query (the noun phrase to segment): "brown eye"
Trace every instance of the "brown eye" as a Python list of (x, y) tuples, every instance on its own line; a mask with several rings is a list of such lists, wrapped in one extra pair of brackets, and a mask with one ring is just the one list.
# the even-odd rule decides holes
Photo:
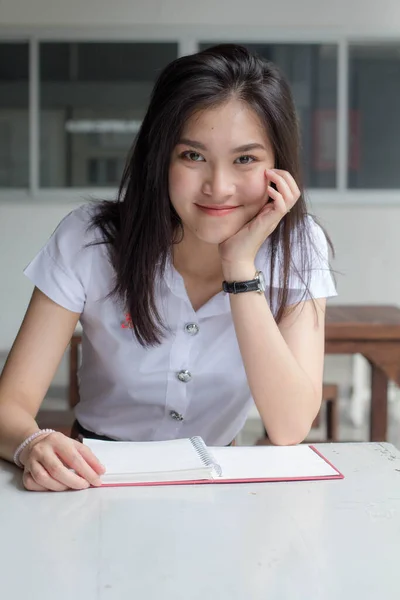
[(238, 163), (237, 164), (247, 165), (257, 160), (254, 156), (246, 155), (242, 155), (237, 159)]
[(181, 156), (193, 162), (200, 162), (205, 159), (203, 159), (202, 155), (194, 151), (185, 151)]

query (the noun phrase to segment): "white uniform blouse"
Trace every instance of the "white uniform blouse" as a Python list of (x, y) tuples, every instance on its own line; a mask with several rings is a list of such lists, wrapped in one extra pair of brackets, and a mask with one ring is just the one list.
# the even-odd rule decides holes
[[(46, 295), (64, 308), (81, 313), (82, 336), (82, 363), (80, 369), (80, 401), (76, 408), (76, 417), (83, 427), (101, 435), (124, 440), (157, 440), (201, 435), (208, 445), (228, 445), (242, 428), (252, 401), (231, 317), (229, 297), (221, 291), (195, 313), (189, 301), (182, 278), (170, 262), (164, 276), (156, 282), (157, 305), (170, 331), (159, 346), (145, 349), (135, 339), (129, 317), (120, 302), (114, 298), (107, 297), (114, 284), (114, 271), (110, 263), (106, 245), (87, 245), (101, 238), (101, 231), (88, 228), (94, 205), (88, 204), (73, 211), (63, 219), (47, 243), (23, 272)], [(335, 288), (328, 268), (326, 240), (320, 228), (309, 218), (316, 246), (313, 258), (310, 289), (313, 297), (318, 298), (336, 295)], [(299, 278), (291, 277), (289, 303), (294, 303), (303, 296), (304, 285)], [(269, 273), (268, 247), (266, 243), (257, 255), (256, 266), (263, 271), (268, 283)]]

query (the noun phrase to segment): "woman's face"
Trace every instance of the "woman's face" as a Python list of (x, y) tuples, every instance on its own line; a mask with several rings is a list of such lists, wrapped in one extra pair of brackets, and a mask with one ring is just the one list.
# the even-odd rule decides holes
[(172, 153), (169, 171), (169, 193), (171, 201), (183, 224), (185, 235), (193, 235), (203, 242), (214, 244), (219, 244), (236, 233), (259, 212), (268, 200), (265, 170), (274, 167), (274, 155), (264, 128), (255, 112), (244, 103), (237, 100), (233, 100), (216, 108), (203, 110), (193, 115), (186, 124), (179, 142)]

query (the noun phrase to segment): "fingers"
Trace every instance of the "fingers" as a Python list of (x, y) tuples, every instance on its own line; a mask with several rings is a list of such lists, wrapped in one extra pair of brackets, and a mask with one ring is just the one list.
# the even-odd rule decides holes
[(25, 488), (30, 491), (49, 491), (46, 488), (36, 483), (32, 476), (29, 472), (25, 470), (23, 474), (22, 480)]
[(288, 213), (290, 209), (286, 204), (281, 193), (271, 186), (268, 186), (268, 192), (270, 196), (274, 201), (274, 208), (279, 214), (283, 216)]
[[(48, 488), (51, 479), (72, 489), (85, 489), (89, 487), (89, 482), (75, 473), (65, 466), (51, 448), (39, 449), (34, 455), (32, 451), (29, 469), (34, 480), (40, 485)], [(37, 468), (38, 465), (42, 467), (43, 471)]]
[[(274, 169), (270, 171), (285, 181), (293, 197), (297, 200), (301, 193), (297, 184), (295, 180), (291, 174), (287, 171), (280, 169)], [(278, 182), (274, 180), (274, 182), (278, 184)]]
[(87, 488), (91, 485), (100, 487), (101, 483), (99, 475), (104, 472), (104, 468), (90, 450), (79, 443), (59, 433), (54, 433), (33, 446), (29, 453), (25, 464), (26, 468), (23, 479), (25, 487), (34, 491), (42, 491), (46, 490), (61, 491), (68, 489), (78, 490)]
[[(77, 485), (78, 483), (78, 475), (80, 480), (82, 478), (94, 486), (101, 486), (101, 481), (98, 474), (85, 460), (82, 450), (75, 446), (60, 447), (58, 454), (64, 463), (75, 471), (74, 480)], [(98, 463), (100, 469), (102, 467), (95, 457), (94, 458)], [(68, 480), (72, 482), (71, 476)]]
[(98, 475), (103, 475), (106, 469), (100, 462), (90, 449), (86, 446), (84, 444), (78, 443), (77, 450), (83, 457), (86, 462)]
[(283, 215), (292, 208), (300, 196), (300, 191), (293, 177), (286, 171), (274, 169), (275, 170), (267, 170), (266, 175), (270, 180), (271, 182), (275, 183), (277, 190), (270, 185), (268, 187), (268, 192), (270, 196), (276, 203), (278, 198), (277, 193), (281, 196), (287, 209), (283, 211)]
[(32, 472), (24, 471), (23, 482), (27, 490), (36, 491), (65, 491), (69, 488), (58, 481), (52, 478), (40, 463), (35, 463), (30, 467)]
[(284, 177), (283, 177), (272, 170), (267, 170), (267, 174), (270, 180), (275, 183), (279, 191), (283, 196), (289, 200), (293, 195), (290, 187)]

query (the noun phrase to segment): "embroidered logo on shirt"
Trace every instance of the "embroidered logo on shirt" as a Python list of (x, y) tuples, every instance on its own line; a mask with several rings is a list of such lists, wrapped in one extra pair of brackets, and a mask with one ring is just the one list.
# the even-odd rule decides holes
[(121, 328), (126, 329), (132, 329), (134, 328), (131, 317), (129, 313), (126, 313), (125, 315), (125, 319), (121, 324)]

